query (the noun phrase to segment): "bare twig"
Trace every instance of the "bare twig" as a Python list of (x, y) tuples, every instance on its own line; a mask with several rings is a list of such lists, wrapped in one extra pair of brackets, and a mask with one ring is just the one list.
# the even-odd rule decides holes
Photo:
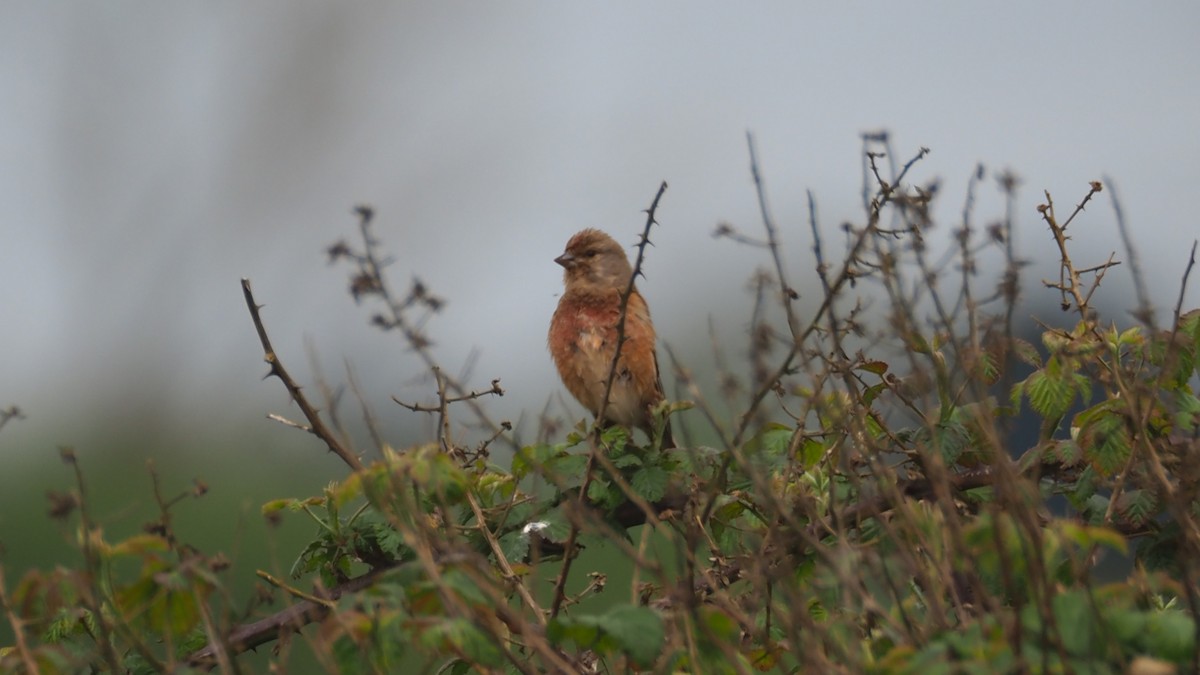
[(748, 131), (746, 137), (750, 155), (751, 171), (755, 186), (760, 212), (767, 238), (767, 244), (773, 259), (789, 330), (793, 340), (797, 342), (800, 338), (800, 330), (793, 303), (800, 296), (788, 282), (775, 225), (769, 209), (755, 147), (753, 134)]
[(1131, 268), (1130, 272), (1136, 296), (1138, 300), (1138, 309), (1133, 313), (1135, 317), (1154, 330), (1156, 322), (1154, 314), (1155, 310), (1146, 287), (1145, 280), (1139, 257), (1128, 227), (1114, 181), (1109, 176), (1102, 176), (1103, 184), (1107, 186), (1119, 233), (1126, 252), (1125, 257)]
[(359, 458), (342, 445), (333, 432), (326, 426), (319, 413), (308, 401), (302, 392), (301, 388), (285, 369), (273, 348), (260, 315), (261, 306), (256, 303), (251, 288), (249, 279), (243, 278), (241, 282), (244, 296), (264, 352), (264, 359), (270, 367), (267, 377), (277, 375), (310, 424), (307, 431), (318, 437), (326, 444), (328, 449), (335, 454), (353, 470), (361, 470), (363, 466)]
[[(431, 343), (422, 329), (430, 314), (438, 312), (445, 303), (441, 298), (434, 296), (420, 279), (414, 281), (407, 296), (401, 299), (394, 293), (383, 272), (390, 260), (379, 258), (377, 251), (378, 244), (371, 232), (374, 212), (369, 206), (359, 206), (354, 211), (359, 217), (359, 227), (363, 245), (363, 252), (357, 252), (342, 241), (329, 248), (330, 259), (350, 258), (359, 268), (351, 283), (351, 293), (357, 298), (366, 295), (374, 295), (380, 298), (387, 309), (386, 314), (376, 314), (371, 322), (383, 330), (399, 330), (406, 341), (435, 379), (441, 377), (445, 390), (453, 393), (457, 400), (465, 402), (474, 416), (491, 434), (515, 450), (521, 446), (511, 435), (511, 425), (494, 421), (457, 378), (435, 372), (442, 370), (430, 349)], [(405, 311), (414, 306), (425, 307), (429, 313), (415, 321), (411, 320)]]
[(15, 641), (14, 651), (20, 655), (21, 661), (27, 673), (36, 673), (40, 672), (33, 652), (28, 642), (25, 632), (25, 621), (14, 611), (7, 594), (3, 566), (0, 564), (0, 608), (2, 608), (14, 635)]
[(0, 430), (10, 421), (14, 419), (23, 420), (25, 416), (22, 410), (17, 405), (13, 405), (5, 409), (0, 411)]

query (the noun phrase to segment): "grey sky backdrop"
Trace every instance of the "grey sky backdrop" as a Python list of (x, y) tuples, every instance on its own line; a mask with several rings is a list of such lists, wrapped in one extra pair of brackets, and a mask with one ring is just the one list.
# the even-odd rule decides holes
[[(376, 333), (344, 292), (345, 269), (325, 266), (324, 246), (355, 233), (354, 204), (377, 208), (377, 235), (397, 262), (388, 270), (399, 287), (416, 274), (450, 304), (429, 326), (445, 365), (455, 369), (477, 347), (476, 386), (500, 376), (510, 395), (492, 405), (499, 418), (537, 411), (559, 387), (543, 342), (561, 281), (552, 259), (575, 230), (596, 225), (632, 244), (659, 181), (669, 181), (644, 287), (664, 340), (682, 346), (706, 344), (706, 319), (715, 314), (733, 348), (747, 319), (744, 284), (762, 254), (709, 236), (719, 220), (759, 232), (744, 135), (754, 130), (773, 206), (799, 282), (813, 282), (804, 190), (814, 190), (825, 229), (859, 216), (860, 133), (887, 127), (904, 159), (924, 145), (933, 150), (913, 177), (943, 179), (942, 222), (954, 225), (972, 167), (1010, 168), (1023, 178), (1017, 248), (1035, 263), (1029, 280), (1053, 276), (1054, 252), (1034, 210), (1046, 188), (1066, 207), (1104, 173), (1115, 179), (1161, 309), (1172, 304), (1196, 225), (1195, 188), (1200, 172), (1200, 4), (1194, 2), (642, 3), (448, 3), (4, 3), (0, 14), (0, 405), (19, 404), (30, 417), (0, 432), (6, 482), (21, 480), (22, 458), (47, 455), (57, 443), (87, 446), (97, 428), (127, 428), (136, 454), (162, 453), (181, 438), (258, 425), (275, 440), (307, 448), (304, 440), (262, 418), (269, 411), (292, 413), (279, 383), (259, 381), (265, 367), (239, 291), (239, 277), (251, 277), (278, 348), (299, 377), (311, 379), (303, 342), (311, 339), (331, 379), (341, 381), (343, 357), (353, 360), (380, 414), (394, 424), (412, 417), (387, 402), (390, 393), (415, 401), (432, 393), (396, 337)], [(1119, 247), (1109, 201), (1102, 198), (1076, 228), (1081, 245), (1098, 258)], [(1002, 213), (990, 177), (977, 209), (982, 222)], [(1113, 294), (1128, 299), (1124, 267), (1112, 274)], [(1025, 298), (1054, 301), (1027, 281)], [(235, 433), (222, 447), (245, 453)]]

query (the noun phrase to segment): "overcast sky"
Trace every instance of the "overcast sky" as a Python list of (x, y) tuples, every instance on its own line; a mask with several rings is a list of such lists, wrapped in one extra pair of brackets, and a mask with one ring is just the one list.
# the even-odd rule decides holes
[[(418, 400), (432, 393), (396, 337), (377, 334), (344, 291), (345, 270), (326, 266), (324, 246), (355, 233), (354, 204), (369, 203), (377, 209), (377, 236), (397, 262), (388, 270), (399, 287), (417, 275), (449, 303), (428, 328), (448, 369), (480, 350), (473, 385), (499, 377), (510, 394), (495, 404), (500, 417), (536, 410), (559, 389), (545, 346), (545, 329), (562, 283), (553, 259), (573, 231), (595, 225), (632, 244), (660, 180), (669, 182), (643, 284), (663, 338), (676, 345), (704, 344), (707, 316), (734, 312), (722, 328), (733, 342), (744, 328), (744, 281), (763, 257), (709, 235), (720, 220), (758, 232), (744, 133), (754, 131), (770, 196), (799, 279), (812, 282), (805, 191), (814, 191), (825, 228), (859, 216), (860, 133), (887, 128), (903, 158), (930, 147), (914, 177), (944, 180), (940, 213), (953, 225), (973, 166), (1012, 170), (1022, 177), (1018, 247), (1040, 277), (1053, 276), (1053, 250), (1034, 209), (1047, 188), (1061, 205), (1073, 203), (1103, 174), (1114, 178), (1161, 308), (1172, 304), (1196, 227), (1195, 185), (1200, 173), (1200, 4), (1012, 1), (915, 3), (471, 3), (216, 2), (196, 3), (4, 2), (0, 21), (0, 405), (20, 404), (30, 419), (0, 434), (0, 449), (25, 451), (27, 439), (66, 443), (101, 421), (135, 425), (147, 415), (185, 424), (242, 423), (289, 409), (279, 383), (259, 381), (264, 369), (237, 280), (250, 277), (279, 350), (299, 376), (310, 379), (303, 340), (311, 340), (333, 380), (351, 358), (385, 416), (400, 417), (387, 394)], [(1109, 202), (1102, 198), (1075, 230), (1078, 244), (1100, 259), (1119, 247)], [(1002, 213), (990, 178), (979, 205), (981, 221)], [(1128, 276), (1113, 272), (1113, 294), (1128, 286)]]

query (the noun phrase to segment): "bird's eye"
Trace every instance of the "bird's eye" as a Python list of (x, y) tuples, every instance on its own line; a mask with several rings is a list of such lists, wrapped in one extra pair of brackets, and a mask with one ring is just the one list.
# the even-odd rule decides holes
[(584, 257), (589, 258), (593, 257), (597, 254), (597, 250), (588, 250), (583, 253)]

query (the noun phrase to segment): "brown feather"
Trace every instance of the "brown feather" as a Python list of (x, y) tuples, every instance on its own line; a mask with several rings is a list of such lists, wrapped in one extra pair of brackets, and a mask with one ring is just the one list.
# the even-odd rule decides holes
[[(624, 251), (610, 236), (589, 228), (578, 233), (568, 242), (565, 252), (555, 261), (563, 265), (565, 290), (552, 319), (548, 337), (550, 351), (564, 385), (572, 395), (594, 415), (599, 415), (617, 344), (621, 294), (627, 289), (632, 270)], [(664, 399), (655, 352), (656, 337), (647, 304), (635, 287), (629, 298), (624, 328), (626, 337), (604, 415), (606, 420), (628, 427), (638, 427), (650, 433), (653, 427), (652, 408)]]

